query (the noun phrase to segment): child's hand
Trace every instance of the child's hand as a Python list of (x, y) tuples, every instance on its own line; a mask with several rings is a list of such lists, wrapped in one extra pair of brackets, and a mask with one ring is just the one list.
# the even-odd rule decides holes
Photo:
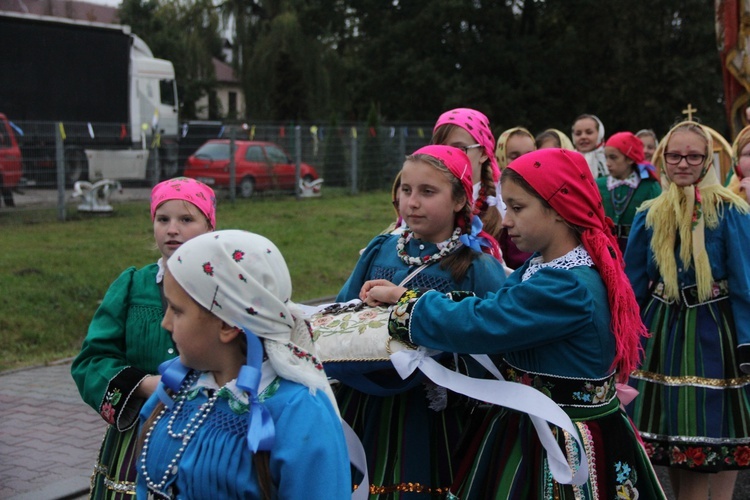
[(395, 304), (407, 289), (394, 284), (386, 280), (380, 279), (378, 280), (371, 280), (364, 283), (359, 295), (361, 300), (369, 306), (377, 306)]

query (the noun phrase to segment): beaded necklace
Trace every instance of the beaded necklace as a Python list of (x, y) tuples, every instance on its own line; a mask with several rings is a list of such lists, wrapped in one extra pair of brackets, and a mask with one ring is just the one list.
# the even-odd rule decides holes
[(402, 233), (398, 240), (396, 247), (398, 255), (404, 263), (410, 266), (416, 265), (429, 264), (440, 260), (458, 247), (461, 233), (461, 228), (457, 226), (450, 238), (446, 241), (444, 246), (437, 252), (430, 256), (418, 257), (413, 257), (407, 254), (405, 247), (408, 236), (413, 232), (407, 227)]
[(140, 461), (141, 472), (150, 490), (162, 491), (171, 475), (175, 475), (178, 470), (178, 463), (188, 444), (214, 407), (220, 391), (214, 391), (213, 395), (208, 399), (190, 419), (181, 431), (175, 432), (173, 426), (177, 416), (182, 409), (187, 398), (187, 391), (198, 379), (201, 373), (194, 371), (185, 380), (180, 389), (178, 399), (170, 416), (167, 425), (168, 435), (174, 439), (180, 439), (182, 442), (174, 457), (170, 461), (161, 477), (159, 482), (155, 483), (149, 474), (146, 465), (146, 460), (151, 434), (166, 412), (166, 405), (155, 419), (145, 436)]
[(610, 190), (610, 196), (613, 207), (615, 213), (618, 218), (624, 213), (628, 206), (636, 190), (632, 187), (628, 187), (627, 193), (623, 196), (619, 197), (616, 194), (616, 189)]

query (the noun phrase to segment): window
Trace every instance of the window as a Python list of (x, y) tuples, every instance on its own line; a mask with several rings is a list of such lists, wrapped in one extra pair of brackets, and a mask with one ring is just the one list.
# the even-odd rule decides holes
[(253, 162), (265, 162), (265, 160), (261, 146), (250, 146), (246, 153), (246, 160)]

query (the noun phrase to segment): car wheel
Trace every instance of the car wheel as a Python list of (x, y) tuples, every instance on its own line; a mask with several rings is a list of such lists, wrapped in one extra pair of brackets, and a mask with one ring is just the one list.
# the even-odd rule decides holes
[(253, 178), (249, 177), (244, 177), (239, 185), (239, 189), (241, 197), (246, 198), (250, 198), (254, 194), (255, 188), (255, 182)]

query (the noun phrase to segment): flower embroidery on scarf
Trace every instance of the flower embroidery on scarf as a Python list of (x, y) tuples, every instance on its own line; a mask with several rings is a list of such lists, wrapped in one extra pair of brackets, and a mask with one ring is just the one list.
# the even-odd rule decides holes
[(296, 357), (310, 361), (316, 369), (322, 371), (324, 368), (322, 364), (315, 356), (295, 345), (291, 343), (287, 343), (285, 344)]
[(251, 307), (249, 307), (245, 309), (248, 314), (253, 315), (253, 316), (258, 314), (258, 311)]
[(235, 250), (232, 255), (232, 257), (235, 262), (239, 262), (243, 259), (245, 254), (243, 251), (239, 250)]
[(209, 276), (213, 277), (214, 273), (214, 269), (211, 264), (210, 262), (207, 262), (202, 265), (203, 271), (203, 272)]
[(247, 279), (243, 276), (244, 275), (240, 273), (238, 276), (239, 279), (244, 282), (247, 283)]

